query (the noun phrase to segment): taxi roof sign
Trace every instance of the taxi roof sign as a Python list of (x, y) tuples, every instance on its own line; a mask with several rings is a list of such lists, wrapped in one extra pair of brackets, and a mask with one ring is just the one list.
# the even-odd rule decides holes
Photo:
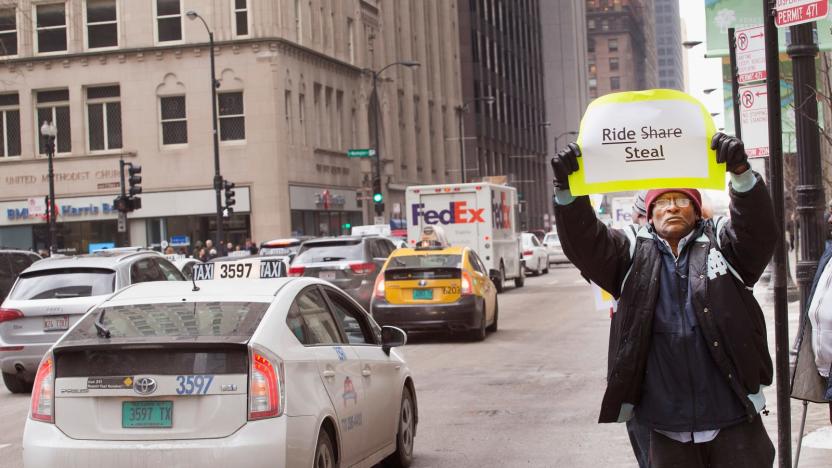
[(231, 261), (214, 262), (199, 264), (195, 264), (193, 270), (193, 281), (218, 280), (265, 279), (279, 278), (288, 276), (287, 268), (284, 261), (280, 259), (268, 259), (255, 258), (250, 259)]

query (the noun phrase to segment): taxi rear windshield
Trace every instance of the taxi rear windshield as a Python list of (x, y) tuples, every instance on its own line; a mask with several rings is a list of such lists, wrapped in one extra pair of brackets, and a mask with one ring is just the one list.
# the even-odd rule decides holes
[(396, 256), (391, 258), (388, 268), (461, 268), (462, 255), (413, 255), (411, 256)]
[(268, 308), (269, 303), (257, 302), (178, 302), (174, 303), (140, 304), (98, 308), (84, 318), (77, 327), (69, 332), (63, 343), (96, 339), (98, 336), (95, 322), (100, 318), (103, 325), (111, 334), (110, 339), (127, 338), (197, 338), (201, 337), (222, 338), (235, 337), (250, 338), (259, 324)]

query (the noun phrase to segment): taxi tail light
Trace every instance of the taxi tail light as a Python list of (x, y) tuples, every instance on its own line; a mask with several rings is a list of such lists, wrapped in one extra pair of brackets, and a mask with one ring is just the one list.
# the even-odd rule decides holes
[(529, 250), (525, 250), (527, 251), (523, 251), (523, 256), (531, 256), (533, 253), (533, 251)]
[(19, 310), (14, 309), (0, 308), (0, 323), (17, 319), (23, 317), (23, 313)]
[(383, 274), (379, 274), (376, 279), (374, 287), (374, 293), (375, 297), (380, 298), (385, 298), (385, 280)]
[(350, 269), (356, 274), (360, 275), (364, 275), (372, 273), (377, 269), (375, 263), (369, 262), (365, 262), (363, 263), (355, 263), (349, 265)]
[(277, 417), (283, 414), (285, 403), (284, 370), (283, 362), (272, 354), (257, 347), (250, 347), (249, 356), (250, 354), (248, 418), (250, 421)]
[(34, 383), (31, 401), (31, 411), (30, 415), (33, 420), (50, 423), (54, 423), (54, 384), (55, 380), (54, 373), (54, 361), (51, 353), (47, 353), (40, 362)]
[(292, 266), (294, 267), (290, 267), (288, 272), (288, 276), (293, 277), (298, 277), (303, 276), (305, 269), (305, 267), (301, 266)]
[(472, 285), (472, 280), (470, 275), (465, 270), (461, 274), (461, 286), (460, 290), (462, 295), (469, 295), (473, 294)]

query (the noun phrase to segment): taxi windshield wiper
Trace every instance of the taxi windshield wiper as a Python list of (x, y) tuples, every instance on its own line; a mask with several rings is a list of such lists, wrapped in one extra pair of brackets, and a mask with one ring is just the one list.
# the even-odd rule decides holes
[(111, 335), (109, 329), (103, 324), (104, 314), (105, 316), (106, 309), (102, 309), (94, 323), (97, 333), (98, 337), (110, 339)]

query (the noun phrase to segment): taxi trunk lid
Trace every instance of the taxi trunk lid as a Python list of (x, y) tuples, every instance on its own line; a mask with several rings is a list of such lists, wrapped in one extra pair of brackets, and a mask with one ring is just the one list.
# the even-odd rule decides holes
[(248, 351), (245, 343), (199, 341), (188, 343), (137, 344), (119, 343), (103, 345), (59, 347), (55, 349), (55, 424), (66, 435), (75, 439), (100, 440), (139, 440), (216, 438), (231, 435), (247, 422)]
[(407, 304), (411, 305), (426, 304), (437, 304), (452, 303), (460, 300), (461, 292), (462, 269), (456, 268), (429, 268), (391, 268), (386, 270), (384, 274), (385, 284), (385, 299), (391, 304)]

